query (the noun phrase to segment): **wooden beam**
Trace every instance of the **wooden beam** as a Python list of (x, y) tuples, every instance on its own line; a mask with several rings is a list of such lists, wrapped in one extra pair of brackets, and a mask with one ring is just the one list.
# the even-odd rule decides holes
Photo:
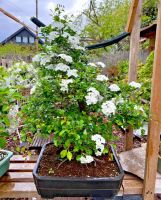
[(144, 200), (153, 200), (154, 198), (154, 194), (156, 178), (158, 155), (160, 139), (161, 125), (161, 58), (161, 7), (161, 0), (160, 0), (159, 5), (158, 13), (157, 30), (156, 37), (155, 50), (154, 63), (153, 72), (152, 87), (151, 104), (150, 115), (150, 119), (148, 135), (148, 140), (146, 158), (146, 162), (144, 183), (144, 187), (143, 192)]
[(138, 6), (139, 0), (132, 0), (132, 2), (129, 13), (128, 20), (125, 30), (126, 32), (131, 33), (135, 22), (135, 17), (137, 12), (137, 8)]
[(12, 19), (23, 26), (29, 29), (35, 33), (36, 33), (36, 31), (27, 25), (23, 22), (21, 21), (17, 18), (3, 9), (1, 8), (0, 7), (0, 12), (1, 12), (8, 17)]
[(141, 18), (142, 2), (142, 0), (139, 0), (139, 1), (136, 12), (134, 23), (134, 25), (132, 29), (130, 40), (130, 47), (129, 64), (129, 69), (128, 78), (128, 82), (136, 81), (137, 77), (137, 69), (138, 57), (139, 51), (140, 35)]

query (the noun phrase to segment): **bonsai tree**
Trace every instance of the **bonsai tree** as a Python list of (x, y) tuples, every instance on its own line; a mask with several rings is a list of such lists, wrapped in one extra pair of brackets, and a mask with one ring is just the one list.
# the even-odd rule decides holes
[(134, 97), (141, 85), (134, 82), (129, 85), (127, 84), (122, 85), (110, 84), (107, 76), (101, 74), (102, 68), (106, 65), (100, 62), (96, 63), (88, 63), (88, 55), (84, 48), (80, 42), (80, 38), (74, 26), (67, 16), (63, 16), (63, 7), (57, 7), (53, 15), (53, 23), (42, 29), (42, 35), (46, 42), (42, 48), (42, 52), (34, 57), (33, 61), (38, 73), (38, 80), (32, 89), (32, 94), (29, 99), (28, 104), (23, 107), (22, 112), (22, 116), (24, 123), (24, 128), (21, 134), (25, 135), (27, 131), (34, 133), (39, 133), (46, 136), (54, 133), (54, 137), (53, 142), (55, 147), (59, 149), (61, 158), (65, 158), (69, 160), (75, 159), (83, 164), (93, 162), (97, 157), (109, 152), (108, 145), (116, 139), (112, 132), (113, 125), (122, 126), (126, 128), (129, 124), (137, 128), (141, 127), (146, 117), (143, 110), (140, 106), (140, 101), (136, 102)]

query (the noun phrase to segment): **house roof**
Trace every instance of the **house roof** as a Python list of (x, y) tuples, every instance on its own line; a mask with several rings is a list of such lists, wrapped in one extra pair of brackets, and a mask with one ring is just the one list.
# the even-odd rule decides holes
[(155, 36), (156, 32), (156, 29), (157, 25), (156, 21), (154, 22), (150, 25), (141, 29), (140, 34), (141, 37), (148, 38), (154, 36)]
[[(8, 42), (13, 38), (20, 33), (25, 30), (33, 37), (36, 38), (36, 36), (32, 31), (25, 27), (23, 27), (21, 28), (11, 35), (1, 42), (2, 46), (3, 45)], [(45, 43), (40, 39), (39, 38), (39, 43), (41, 44)]]

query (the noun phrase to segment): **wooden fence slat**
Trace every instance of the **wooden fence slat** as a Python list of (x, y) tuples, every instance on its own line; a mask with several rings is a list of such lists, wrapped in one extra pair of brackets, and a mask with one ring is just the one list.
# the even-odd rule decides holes
[(9, 168), (9, 172), (28, 172), (32, 171), (35, 165), (35, 163), (11, 163)]
[(33, 177), (32, 172), (22, 172), (24, 173), (18, 172), (8, 172), (7, 174), (0, 178), (0, 182), (33, 182)]

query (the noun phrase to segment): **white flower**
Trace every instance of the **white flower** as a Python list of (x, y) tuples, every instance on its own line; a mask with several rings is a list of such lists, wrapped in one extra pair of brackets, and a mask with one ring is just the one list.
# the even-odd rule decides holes
[(58, 63), (60, 64), (55, 65), (55, 71), (61, 71), (66, 72), (71, 68), (69, 66), (62, 63)]
[(66, 61), (67, 62), (72, 63), (73, 61), (72, 57), (65, 54), (59, 54), (58, 57), (60, 57)]
[(120, 91), (120, 89), (118, 85), (114, 84), (113, 84), (109, 86), (110, 91), (115, 92)]
[(60, 29), (64, 28), (64, 24), (60, 22), (56, 22), (56, 21), (52, 23), (53, 28), (57, 28)]
[(140, 88), (141, 86), (141, 84), (134, 81), (133, 81), (129, 83), (130, 86), (136, 88)]
[(62, 82), (60, 83), (61, 89), (60, 90), (64, 92), (68, 92), (68, 84), (73, 83), (73, 79), (62, 79)]
[(101, 67), (104, 68), (105, 68), (106, 65), (102, 62), (97, 62), (96, 64)]
[(50, 56), (46, 54), (47, 55), (42, 56), (41, 59), (40, 64), (42, 65), (46, 65), (46, 63), (50, 62), (51, 59)]
[(92, 135), (91, 139), (96, 142), (97, 145), (104, 144), (105, 144), (105, 140), (101, 135), (97, 134), (93, 135)]
[(95, 153), (96, 156), (101, 156), (104, 150), (104, 145), (103, 144), (97, 145), (96, 143), (96, 149), (97, 151)]
[(32, 58), (33, 63), (34, 62), (40, 62), (41, 60), (41, 56), (43, 55), (39, 54), (38, 54), (36, 55)]
[(108, 79), (108, 77), (104, 75), (97, 75), (96, 80), (101, 81), (107, 81)]
[(56, 67), (52, 64), (45, 66), (46, 69), (54, 69)]
[(116, 103), (119, 104), (123, 104), (125, 101), (121, 96), (117, 101)]
[(134, 108), (136, 110), (144, 112), (144, 110), (141, 106), (135, 105)]
[(87, 105), (90, 105), (95, 104), (103, 99), (104, 98), (100, 95), (99, 91), (97, 91), (94, 87), (90, 87), (87, 91), (88, 93), (85, 97)]
[(54, 31), (52, 33), (51, 31), (48, 37), (49, 41), (50, 42), (51, 42), (56, 39), (59, 35), (58, 32)]
[(36, 85), (35, 85), (31, 88), (30, 93), (31, 94), (33, 94), (34, 93), (36, 89)]
[(102, 112), (107, 116), (112, 115), (110, 114), (115, 114), (116, 110), (116, 106), (115, 105), (113, 102), (114, 101), (106, 101), (106, 102), (102, 104), (101, 109), (102, 107)]
[(105, 143), (106, 142), (104, 138), (100, 135), (98, 134), (96, 134), (92, 136), (91, 139), (96, 142), (96, 150), (95, 155), (97, 156), (101, 156), (103, 152)]
[(86, 164), (90, 163), (94, 161), (93, 157), (89, 155), (84, 155), (86, 156), (82, 156), (80, 159), (80, 161), (82, 164)]
[(78, 70), (74, 69), (70, 70), (70, 68), (67, 72), (67, 76), (69, 77), (74, 76), (74, 77), (78, 77), (78, 72), (77, 74)]
[(95, 63), (88, 63), (88, 65), (93, 67), (97, 67)]

